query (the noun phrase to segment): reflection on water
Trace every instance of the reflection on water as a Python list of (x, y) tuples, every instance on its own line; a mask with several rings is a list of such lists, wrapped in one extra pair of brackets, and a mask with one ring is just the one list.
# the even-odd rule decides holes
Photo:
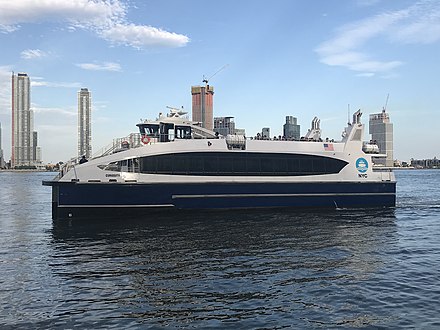
[(397, 205), (396, 209), (336, 210), (326, 212), (266, 211), (198, 213), (193, 212), (157, 215), (147, 214), (142, 218), (113, 220), (95, 219), (51, 222), (50, 188), (41, 186), (41, 181), (51, 179), (52, 173), (0, 173), (0, 328), (89, 328), (234, 328), (359, 328), (440, 328), (440, 279), (438, 273), (440, 258), (439, 234), (440, 230), (440, 177), (437, 171), (397, 171)]
[(54, 251), (53, 259), (62, 261), (50, 265), (63, 282), (74, 283), (71, 294), (79, 289), (83, 294), (82, 299), (94, 299), (93, 305), (97, 305), (97, 300), (111, 308), (113, 317), (124, 320), (151, 323), (158, 325), (226, 326), (230, 322), (240, 322), (244, 327), (321, 324), (326, 327), (348, 323), (354, 326), (358, 323), (379, 324), (389, 317), (385, 311), (359, 316), (357, 296), (352, 291), (354, 283), (371, 279), (383, 265), (381, 254), (396, 238), (394, 209), (377, 210), (343, 210), (326, 213), (270, 212), (199, 213), (180, 215), (165, 215), (148, 218), (108, 222), (104, 227), (101, 220), (88, 220), (54, 224), (52, 232)]

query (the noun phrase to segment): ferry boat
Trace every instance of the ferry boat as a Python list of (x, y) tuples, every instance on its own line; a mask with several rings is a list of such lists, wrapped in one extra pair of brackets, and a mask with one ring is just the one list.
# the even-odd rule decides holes
[(322, 140), (319, 119), (315, 117), (306, 136), (299, 141), (281, 139), (263, 139), (238, 135), (221, 136), (185, 118), (183, 112), (173, 108), (167, 116), (160, 115), (155, 121), (143, 121), (138, 124), (139, 132), (124, 139), (120, 139), (100, 155), (82, 163), (75, 159), (65, 163), (57, 177), (50, 181), (43, 181), (43, 185), (52, 186), (52, 210), (54, 219), (75, 218), (99, 215), (124, 215), (130, 213), (148, 214), (153, 210), (284, 208), (306, 207), (319, 208), (394, 207), (396, 199), (396, 182), (392, 169), (374, 166), (374, 159), (387, 156), (378, 153), (377, 145), (363, 142), (364, 125), (360, 121), (362, 114), (359, 110), (353, 114), (353, 121), (348, 123), (343, 132), (341, 141)]

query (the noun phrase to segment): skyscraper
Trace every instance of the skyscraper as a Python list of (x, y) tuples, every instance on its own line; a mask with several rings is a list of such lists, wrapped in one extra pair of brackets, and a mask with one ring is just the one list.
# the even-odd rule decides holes
[(192, 100), (192, 120), (197, 122), (201, 122), (202, 126), (203, 127), (210, 130), (213, 130), (213, 98), (214, 90), (213, 86), (207, 85), (203, 86), (191, 86)]
[(32, 134), (33, 145), (32, 152), (32, 159), (35, 161), (37, 161), (37, 156), (38, 134), (36, 131), (33, 131)]
[(300, 134), (301, 136), (300, 129), (300, 125), (297, 124), (297, 118), (292, 116), (286, 116), (286, 122), (283, 126), (283, 134), (286, 139), (289, 139), (300, 140)]
[(375, 158), (375, 164), (380, 164), (386, 166), (392, 167), (394, 165), (393, 152), (393, 125), (390, 121), (389, 115), (384, 108), (381, 113), (375, 114), (371, 114), (369, 118), (369, 132), (371, 135), (372, 140), (376, 142), (379, 148), (380, 153), (388, 155), (386, 158)]
[(34, 151), (37, 146), (37, 142), (34, 138), (33, 127), (33, 113), (30, 109), (30, 79), (26, 73), (18, 73), (16, 76), (13, 72), (12, 77), (12, 147), (11, 164), (12, 168), (20, 167), (35, 166), (36, 164), (35, 153)]
[(78, 93), (78, 156), (80, 157), (84, 155), (88, 158), (90, 158), (92, 153), (91, 138), (91, 92), (86, 88), (82, 88)]
[(5, 163), (4, 160), (4, 156), (2, 146), (2, 134), (1, 121), (0, 124), (0, 168), (3, 168)]

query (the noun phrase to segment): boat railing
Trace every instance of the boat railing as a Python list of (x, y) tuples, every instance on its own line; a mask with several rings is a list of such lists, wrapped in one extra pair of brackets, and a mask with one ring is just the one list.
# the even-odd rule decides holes
[(141, 141), (141, 133), (132, 133), (124, 137), (112, 139), (114, 140), (111, 143), (97, 151), (92, 157), (92, 159), (98, 158), (114, 153), (132, 148), (136, 148), (142, 146), (143, 144)]
[(81, 157), (75, 157), (77, 158), (72, 158), (65, 163), (60, 166), (60, 169), (58, 174), (55, 178), (55, 180), (59, 180), (61, 178), (76, 165), (79, 164), (79, 161)]

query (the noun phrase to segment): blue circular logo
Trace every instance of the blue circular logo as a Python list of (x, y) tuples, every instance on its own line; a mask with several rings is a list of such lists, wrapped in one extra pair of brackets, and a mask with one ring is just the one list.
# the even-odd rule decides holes
[(361, 173), (365, 173), (368, 169), (368, 163), (366, 159), (364, 158), (358, 158), (356, 162), (356, 169)]

